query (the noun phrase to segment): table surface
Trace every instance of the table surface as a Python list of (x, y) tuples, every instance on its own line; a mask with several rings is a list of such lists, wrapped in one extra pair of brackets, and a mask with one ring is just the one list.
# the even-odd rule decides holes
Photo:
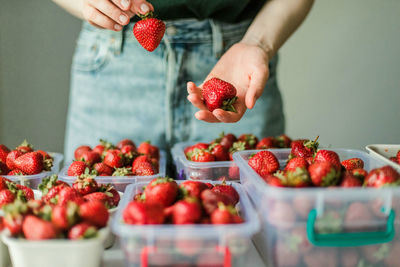
[[(103, 258), (103, 262), (102, 267), (124, 267), (124, 259), (122, 250), (120, 248), (120, 244), (117, 239), (114, 245), (109, 249), (105, 250)], [(249, 259), (247, 266), (256, 267), (263, 267), (265, 266), (257, 250), (254, 246), (253, 243), (251, 243)]]

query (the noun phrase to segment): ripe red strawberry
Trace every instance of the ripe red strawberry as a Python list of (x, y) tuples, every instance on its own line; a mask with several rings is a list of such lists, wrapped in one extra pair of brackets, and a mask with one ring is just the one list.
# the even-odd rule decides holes
[(136, 157), (132, 164), (132, 170), (136, 169), (142, 162), (145, 162), (152, 163), (151, 159), (146, 155), (143, 155)]
[(0, 162), (1, 162), (5, 164), (6, 164), (6, 160), (7, 156), (10, 151), (7, 146), (6, 146), (2, 144), (0, 144)]
[(120, 141), (119, 141), (116, 146), (118, 149), (122, 150), (122, 147), (126, 146), (129, 145), (127, 146), (131, 146), (135, 149), (136, 149), (136, 145), (135, 144), (132, 140), (128, 139), (124, 139)]
[(362, 169), (353, 169), (351, 172), (353, 175), (359, 179), (361, 180), (359, 181), (364, 181), (365, 177), (369, 174), (368, 173), (366, 170)]
[(15, 212), (17, 213), (7, 213), (6, 211), (6, 214), (4, 218), (4, 225), (10, 232), (12, 236), (16, 236), (22, 233), (22, 227), (23, 219), (24, 219), (23, 215), (19, 213), (19, 211)]
[(219, 143), (227, 150), (229, 150), (232, 146), (234, 142), (238, 141), (236, 136), (233, 134), (229, 133), (225, 135), (223, 131), (220, 135), (220, 137), (215, 140), (214, 143)]
[(136, 164), (135, 168), (136, 169), (132, 170), (135, 176), (150, 176), (154, 175), (159, 172), (156, 172), (154, 168), (154, 167), (151, 163), (145, 162), (141, 162), (143, 163)]
[(72, 240), (87, 239), (95, 237), (97, 235), (97, 231), (96, 227), (92, 224), (87, 222), (81, 222), (81, 223), (74, 225), (68, 232), (68, 238)]
[(110, 167), (104, 163), (103, 162), (99, 162), (99, 163), (94, 164), (93, 168), (97, 173), (98, 176), (111, 176), (113, 173), (114, 169)]
[(197, 149), (203, 150), (207, 150), (209, 146), (209, 144), (205, 143), (198, 143), (192, 146), (187, 147), (184, 149), (184, 153), (189, 161), (191, 157), (194, 150)]
[[(65, 187), (67, 187), (64, 185), (58, 185), (46, 190), (48, 193), (42, 195), (42, 200), (46, 203), (51, 204), (49, 203), (55, 204), (58, 202), (57, 197), (61, 190)], [(43, 190), (42, 192), (44, 192)]]
[(42, 154), (44, 160), (48, 159), (52, 159), (52, 156), (51, 158), (50, 154), (43, 150), (37, 150), (35, 151), (41, 154)]
[(364, 163), (362, 159), (358, 158), (350, 158), (352, 159), (348, 159), (341, 162), (341, 164), (346, 170), (351, 171), (354, 169), (363, 169), (364, 167)]
[(79, 214), (82, 219), (94, 224), (96, 226), (101, 228), (102, 227), (106, 226), (109, 218), (109, 214), (107, 209), (103, 203), (99, 201), (89, 201), (91, 202), (86, 202), (80, 205), (79, 210)]
[(397, 161), (399, 165), (400, 163), (400, 150), (399, 150), (396, 155)]
[(356, 177), (352, 174), (350, 172), (346, 171), (347, 172), (344, 172), (342, 180), (340, 184), (341, 187), (358, 187), (362, 186), (362, 183), (360, 179)]
[(12, 150), (14, 151), (9, 152), (6, 158), (6, 164), (8, 168), (9, 169), (11, 170), (16, 169), (15, 162), (15, 160), (23, 154), (21, 151), (17, 150)]
[(213, 112), (212, 111), (216, 109), (222, 109), (226, 111), (236, 112), (234, 105), (237, 99), (237, 91), (235, 87), (231, 84), (218, 78), (214, 77), (207, 81), (203, 84), (202, 93), (205, 103), (209, 111)]
[(123, 167), (124, 159), (122, 154), (119, 150), (113, 149), (112, 150), (108, 150), (105, 155), (104, 160), (103, 162), (110, 167), (115, 168), (119, 168)]
[(306, 159), (299, 157), (298, 158), (294, 158), (290, 159), (285, 167), (285, 170), (288, 171), (294, 171), (298, 168), (303, 168), (307, 169), (308, 167), (308, 163)]
[(91, 151), (84, 151), (81, 155), (81, 156), (78, 160), (84, 161), (85, 162), (90, 166), (101, 161), (101, 156), (97, 152)]
[(266, 176), (275, 172), (279, 169), (279, 162), (275, 155), (272, 152), (268, 151), (261, 151), (252, 156), (251, 158), (248, 162), (249, 166), (253, 168), (261, 177), (268, 177)]
[(109, 197), (111, 201), (112, 206), (114, 207), (118, 206), (120, 200), (120, 196), (118, 192), (111, 184), (105, 185), (104, 184), (99, 187), (99, 191), (102, 192), (106, 193)]
[(151, 145), (150, 141), (147, 141), (142, 143), (138, 146), (137, 151), (138, 153), (149, 156), (151, 158), (159, 159), (160, 156), (158, 147)]
[(210, 162), (215, 161), (215, 156), (208, 151), (206, 150), (194, 149), (196, 150), (193, 150), (191, 158), (191, 161), (200, 162)]
[(67, 172), (68, 176), (79, 176), (85, 173), (86, 168), (88, 168), (88, 166), (86, 162), (80, 161), (73, 161), (69, 167)]
[(95, 179), (91, 176), (83, 174), (84, 175), (80, 175), (73, 184), (72, 186), (79, 194), (84, 195), (89, 194), (98, 190), (98, 185)]
[(318, 151), (315, 156), (314, 161), (315, 162), (320, 162), (327, 161), (331, 163), (335, 166), (336, 170), (339, 171), (341, 170), (341, 163), (338, 155), (336, 152), (328, 150), (318, 150)]
[(26, 186), (18, 184), (16, 184), (16, 187), (23, 192), (24, 196), (26, 201), (33, 200), (34, 198), (34, 193), (32, 189)]
[(291, 143), (291, 151), (290, 158), (299, 157), (305, 158), (312, 157), (313, 157), (319, 145), (317, 141), (318, 137), (313, 141), (309, 140), (296, 140)]
[(135, 147), (131, 145), (125, 145), (120, 149), (122, 150), (120, 150), (122, 154), (124, 154), (125, 157), (130, 160), (130, 163), (133, 159), (135, 155), (136, 157), (137, 152)]
[(90, 146), (84, 145), (83, 146), (79, 146), (79, 147), (75, 149), (74, 154), (74, 156), (76, 160), (80, 159), (83, 153), (89, 151), (91, 151), (92, 150)]
[(0, 177), (0, 191), (4, 189), (8, 189), (7, 182), (10, 183), (12, 183), (12, 181), (4, 177)]
[(283, 134), (275, 138), (277, 146), (280, 148), (289, 148), (291, 147), (291, 143), (292, 141), (287, 135)]
[(306, 168), (302, 167), (304, 168), (296, 168), (296, 170), (288, 170), (285, 172), (286, 182), (286, 186), (293, 187), (299, 187), (297, 188), (303, 187), (307, 187), (311, 185), (311, 182), (309, 174)]
[(218, 193), (208, 189), (205, 190), (204, 189), (200, 195), (201, 202), (202, 200), (203, 207), (207, 214), (211, 214), (217, 207), (219, 202), (221, 202), (226, 205), (234, 205), (233, 200), (232, 198), (227, 196), (228, 195)]
[(25, 238), (29, 240), (39, 240), (52, 239), (57, 237), (57, 231), (55, 227), (51, 222), (43, 220), (39, 218), (32, 215), (27, 215), (24, 220), (22, 226), (22, 228)]
[(233, 155), (235, 152), (242, 151), (248, 148), (246, 148), (246, 143), (243, 141), (237, 141), (233, 143), (231, 148), (229, 150), (229, 154), (231, 162), (233, 159)]
[(59, 191), (58, 196), (57, 204), (60, 205), (64, 205), (68, 203), (69, 202), (74, 202), (79, 205), (80, 204), (84, 202), (84, 201), (81, 195), (74, 189), (70, 187), (64, 187)]
[(371, 170), (365, 179), (364, 184), (366, 186), (371, 187), (392, 186), (399, 185), (400, 181), (400, 174), (392, 167), (388, 165), (382, 167)]
[(214, 192), (225, 195), (232, 199), (232, 202), (233, 206), (237, 204), (239, 201), (239, 195), (233, 186), (226, 184), (225, 180), (223, 180), (222, 184), (215, 184), (214, 186), (211, 190)]
[(239, 136), (238, 140), (246, 143), (246, 149), (254, 149), (259, 141), (257, 137), (255, 135), (251, 134), (241, 134), (243, 135)]
[(145, 198), (146, 203), (158, 203), (166, 207), (172, 205), (177, 197), (178, 193), (178, 187), (177, 182), (170, 178), (165, 177), (163, 178), (156, 178), (151, 181), (146, 187), (143, 194)]
[(107, 193), (101, 192), (94, 192), (83, 196), (84, 200), (88, 202), (93, 201), (99, 201), (103, 203), (107, 208), (111, 208), (114, 206), (111, 197), (106, 194)]
[(125, 223), (130, 224), (137, 224), (141, 225), (146, 224), (161, 224), (165, 221), (165, 216), (163, 212), (163, 206), (157, 203), (149, 203), (137, 202), (131, 201), (127, 206), (123, 212), (123, 219)]
[(264, 177), (262, 177), (264, 181), (268, 184), (272, 186), (279, 187), (285, 187), (286, 185), (284, 181), (283, 181), (279, 178), (271, 174)]
[(55, 206), (52, 209), (51, 216), (51, 220), (54, 225), (59, 229), (62, 230), (66, 230), (68, 229), (76, 223), (78, 219), (78, 207), (76, 203), (70, 202), (65, 205), (61, 205)]
[(0, 191), (0, 208), (7, 204), (14, 202), (15, 198), (14, 194), (9, 190), (8, 189), (4, 189)]
[(228, 172), (229, 178), (226, 180), (239, 180), (240, 178), (240, 171), (239, 167), (235, 166), (236, 165), (231, 165), (229, 168)]
[(263, 149), (274, 148), (278, 145), (276, 145), (276, 141), (274, 137), (265, 137), (258, 142), (256, 146), (256, 149)]
[(398, 163), (397, 157), (389, 157), (389, 161), (390, 160), (395, 163)]
[(42, 170), (47, 169), (45, 170), (50, 170), (51, 166), (45, 166), (44, 161), (42, 154), (41, 154), (37, 152), (29, 152), (24, 154), (17, 158), (14, 162), (15, 167), (25, 173), (29, 175), (33, 175), (42, 172)]
[(28, 144), (27, 140), (24, 140), (20, 145), (16, 147), (16, 150), (18, 150), (25, 154), (26, 153), (33, 152), (34, 150), (33, 151), (33, 147), (29, 142)]
[(191, 224), (196, 223), (201, 219), (202, 215), (202, 210), (201, 206), (197, 198), (195, 198), (188, 197), (184, 199), (177, 202), (173, 205), (172, 212), (172, 220), (174, 224)]
[(21, 171), (17, 169), (15, 169), (7, 173), (7, 176), (20, 176), (27, 175)]
[(38, 188), (42, 193), (43, 196), (47, 194), (51, 188), (55, 187), (56, 186), (70, 187), (69, 184), (63, 181), (59, 180), (57, 175), (53, 175), (43, 178), (41, 184), (39, 184)]
[(240, 222), (236, 216), (238, 216), (236, 209), (232, 206), (229, 205), (227, 206), (222, 203), (219, 203), (217, 209), (216, 209), (212, 212), (210, 216), (210, 220), (212, 224), (230, 224), (238, 222)]
[(186, 180), (179, 185), (180, 188), (185, 190), (189, 196), (194, 196), (192, 197), (200, 198), (200, 195), (202, 191), (208, 189), (208, 186), (204, 183), (199, 181), (187, 180)]
[(8, 174), (10, 170), (8, 168), (6, 164), (0, 161), (0, 175), (7, 175), (7, 172)]
[(337, 170), (332, 163), (331, 163), (327, 161), (324, 161), (320, 162), (316, 162), (311, 165), (310, 166), (308, 170), (313, 184), (316, 186), (321, 186), (325, 187), (335, 185), (339, 182), (340, 175)]
[(225, 149), (225, 147), (220, 144), (216, 143), (214, 143), (210, 145), (209, 148), (208, 148), (214, 156), (216, 161), (229, 161), (229, 154), (227, 149)]
[(133, 28), (133, 33), (140, 45), (145, 49), (150, 52), (154, 51), (160, 43), (164, 35), (165, 31), (165, 23), (161, 20), (154, 18), (152, 12), (149, 12), (144, 15), (139, 15), (142, 20), (136, 22)]

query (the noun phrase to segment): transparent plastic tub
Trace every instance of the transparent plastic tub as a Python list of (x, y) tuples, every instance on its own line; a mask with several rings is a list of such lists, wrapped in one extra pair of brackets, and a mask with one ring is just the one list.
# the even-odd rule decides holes
[[(248, 165), (248, 157), (259, 151), (253, 151), (235, 152), (234, 159), (240, 169), (240, 176), (241, 182), (256, 208), (261, 218), (261, 232), (254, 237), (254, 242), (265, 262), (269, 266), (400, 266), (400, 236), (395, 234), (400, 229), (400, 220), (396, 214), (400, 214), (400, 187), (370, 188), (342, 188), (338, 187), (322, 188), (281, 188), (270, 186)], [(364, 169), (369, 170), (385, 165), (382, 161), (375, 159), (363, 151), (347, 149), (329, 149), (338, 153), (341, 160), (357, 157), (361, 158), (365, 164)], [(285, 165), (290, 149), (280, 150), (269, 149), (278, 157), (282, 169)]]
[(127, 187), (120, 207), (112, 221), (111, 227), (113, 232), (120, 238), (122, 251), (124, 251), (126, 266), (182, 266), (216, 266), (222, 266), (226, 267), (231, 266), (244, 266), (248, 259), (248, 253), (252, 235), (258, 231), (259, 227), (258, 217), (241, 185), (233, 182), (233, 185), (240, 195), (240, 201), (237, 207), (245, 222), (241, 224), (219, 225), (202, 224), (192, 225), (132, 225), (124, 224), (122, 220), (122, 214), (124, 209), (133, 198), (136, 193), (140, 192), (147, 183), (138, 183)]
[(400, 172), (400, 164), (398, 164), (394, 162), (389, 159), (391, 157), (396, 157), (397, 152), (400, 150), (400, 144), (373, 144), (365, 146), (367, 150), (371, 156), (383, 161), (387, 164), (390, 165), (398, 171)]
[(194, 162), (187, 159), (184, 153), (184, 149), (195, 144), (199, 142), (182, 142), (174, 145), (171, 151), (174, 162), (176, 166), (177, 174), (179, 179), (206, 180), (221, 180), (223, 176), (227, 181), (239, 181), (239, 170), (236, 164), (232, 161), (201, 162)]
[[(162, 177), (166, 175), (166, 155), (165, 151), (160, 151), (159, 173), (152, 176), (97, 176), (96, 181), (101, 184), (112, 184), (117, 191), (124, 192), (126, 187), (130, 184), (142, 182), (148, 182), (153, 179), (158, 177)], [(68, 176), (68, 169), (70, 164), (66, 165), (58, 175), (59, 179), (68, 183), (71, 184), (76, 180), (76, 177)]]
[(41, 182), (43, 178), (52, 174), (55, 174), (59, 172), (61, 164), (63, 159), (63, 155), (59, 153), (47, 152), (54, 158), (53, 165), (51, 171), (44, 172), (34, 175), (11, 176), (5, 176), (3, 175), (1, 176), (7, 178), (16, 183), (24, 185), (29, 187), (33, 189), (37, 189), (37, 187)]

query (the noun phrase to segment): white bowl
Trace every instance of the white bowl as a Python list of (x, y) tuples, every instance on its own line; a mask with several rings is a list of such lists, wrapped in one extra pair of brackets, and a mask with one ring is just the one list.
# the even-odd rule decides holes
[(389, 159), (391, 157), (396, 157), (397, 152), (400, 150), (400, 144), (370, 144), (372, 145), (367, 145), (366, 148), (370, 155), (379, 160), (384, 162), (389, 165), (390, 165), (400, 172), (400, 165), (394, 162)]

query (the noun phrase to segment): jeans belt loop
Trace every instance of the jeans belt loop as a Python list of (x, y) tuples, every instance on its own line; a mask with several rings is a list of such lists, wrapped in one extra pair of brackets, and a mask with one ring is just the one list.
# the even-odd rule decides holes
[(220, 58), (222, 56), (223, 50), (223, 37), (221, 25), (220, 23), (216, 21), (211, 19), (210, 22), (210, 24), (212, 32), (213, 52), (216, 58)]

